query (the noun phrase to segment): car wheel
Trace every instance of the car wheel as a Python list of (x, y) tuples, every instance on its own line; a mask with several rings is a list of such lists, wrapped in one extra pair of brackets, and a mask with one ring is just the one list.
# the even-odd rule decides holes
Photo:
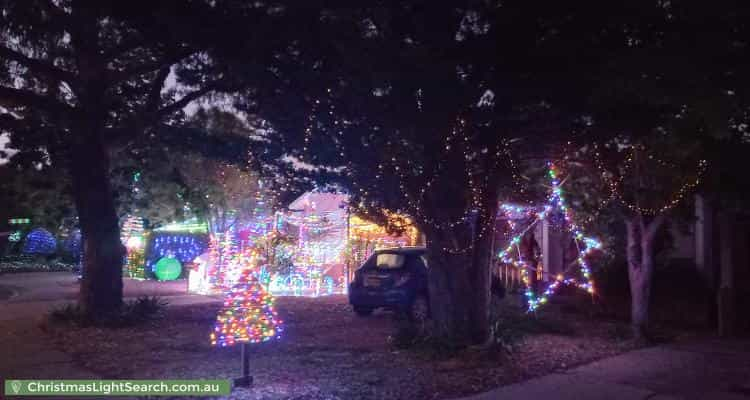
[(365, 317), (370, 315), (373, 313), (374, 309), (369, 307), (353, 306), (354, 311), (357, 315), (361, 317)]
[(424, 296), (417, 296), (411, 305), (408, 314), (410, 319), (415, 322), (420, 323), (424, 323), (429, 317), (429, 304), (427, 298)]

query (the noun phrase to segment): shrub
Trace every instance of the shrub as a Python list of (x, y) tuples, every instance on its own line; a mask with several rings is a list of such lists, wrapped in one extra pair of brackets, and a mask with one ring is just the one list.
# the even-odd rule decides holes
[(40, 272), (57, 272), (72, 271), (76, 265), (58, 260), (53, 257), (30, 255), (14, 255), (0, 258), (0, 273)]
[(542, 315), (527, 313), (521, 305), (507, 302), (497, 302), (493, 307), (491, 324), (493, 345), (498, 348), (506, 352), (510, 353), (514, 352), (525, 336), (540, 334), (573, 335), (575, 332), (572, 327), (568, 323), (561, 319), (550, 319), (546, 318)]
[(68, 323), (77, 325), (82, 327), (93, 326), (98, 326), (114, 328), (124, 327), (136, 325), (161, 318), (168, 304), (165, 300), (155, 296), (144, 296), (134, 300), (125, 302), (122, 307), (117, 313), (93, 317), (86, 314), (78, 304), (69, 304), (53, 309), (49, 314), (49, 321), (52, 323)]

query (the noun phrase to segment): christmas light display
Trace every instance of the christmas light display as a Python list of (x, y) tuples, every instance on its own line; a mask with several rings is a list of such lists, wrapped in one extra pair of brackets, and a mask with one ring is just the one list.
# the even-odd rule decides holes
[[(333, 277), (325, 274), (321, 268), (311, 266), (306, 267), (296, 267), (294, 271), (288, 274), (270, 273), (264, 273), (262, 269), (259, 278), (268, 287), (270, 292), (277, 295), (306, 296), (311, 296), (330, 295), (336, 293), (337, 287), (337, 283)], [(263, 279), (267, 279), (267, 284)]]
[(208, 268), (209, 282), (211, 286), (223, 291), (236, 271), (234, 260), (239, 250), (239, 247), (235, 237), (230, 231), (225, 233), (216, 233), (210, 237), (208, 255), (209, 253)]
[(174, 280), (180, 277), (182, 270), (182, 265), (177, 259), (169, 257), (164, 257), (157, 262), (154, 268), (154, 272), (158, 280), (163, 281), (167, 281)]
[[(600, 249), (601, 245), (597, 240), (584, 236), (582, 229), (575, 221), (571, 211), (565, 202), (557, 168), (554, 164), (549, 163), (549, 176), (553, 187), (547, 203), (540, 211), (533, 211), (535, 219), (519, 233), (512, 237), (508, 245), (499, 253), (498, 258), (503, 262), (519, 268), (523, 281), (526, 286), (525, 294), (529, 312), (535, 311), (539, 306), (546, 303), (549, 297), (562, 285), (573, 285), (593, 294), (594, 288), (590, 270), (586, 258), (589, 253), (596, 249)], [(520, 246), (522, 237), (528, 232), (539, 222), (551, 217), (556, 210), (562, 213), (565, 225), (572, 235), (578, 251), (576, 262), (580, 269), (580, 278), (567, 277), (563, 274), (558, 274), (553, 281), (538, 295), (531, 284), (532, 280), (530, 276), (534, 269), (523, 256)], [(519, 206), (501, 206), (501, 211), (522, 214), (527, 214), (530, 210)]]
[(144, 252), (144, 223), (141, 217), (131, 215), (126, 218), (121, 229), (121, 240), (126, 247), (127, 253), (124, 268), (124, 275), (131, 278), (142, 279), (146, 278), (144, 262), (145, 257)]
[(241, 253), (237, 237), (232, 231), (224, 233), (216, 233), (210, 236), (207, 250), (193, 260), (193, 267), (188, 277), (188, 286), (190, 291), (201, 294), (208, 294), (223, 293), (238, 280), (243, 268), (249, 263), (248, 259), (253, 259), (252, 265), (257, 265), (257, 251), (251, 246), (247, 246)]
[(136, 237), (136, 238), (142, 235), (144, 231), (144, 222), (141, 217), (129, 215), (125, 220), (121, 229), (121, 239), (123, 243), (127, 243), (131, 238)]
[(11, 218), (13, 219), (8, 219), (8, 224), (11, 225), (27, 225), (31, 223), (31, 220), (28, 218)]
[(68, 234), (67, 238), (63, 241), (63, 249), (67, 254), (77, 260), (81, 251), (82, 243), (80, 230), (76, 229)]
[(224, 347), (242, 343), (242, 376), (234, 381), (235, 386), (249, 386), (252, 382), (252, 378), (249, 374), (249, 356), (248, 345), (279, 339), (283, 329), (283, 321), (279, 319), (274, 307), (274, 299), (257, 280), (253, 272), (252, 259), (245, 259), (242, 272), (239, 279), (226, 294), (223, 307), (219, 310), (213, 330), (210, 335), (210, 342), (212, 346)]
[(9, 235), (8, 240), (10, 242), (20, 242), (22, 238), (22, 231), (14, 231)]
[(168, 257), (173, 258), (184, 264), (192, 261), (207, 250), (208, 244), (208, 239), (205, 235), (185, 233), (154, 232), (150, 235), (149, 244), (146, 249), (145, 256), (145, 270), (148, 277), (153, 277), (155, 273), (155, 266), (158, 261), (164, 257)]
[(77, 276), (79, 280), (83, 278), (85, 266), (85, 239), (82, 233), (81, 234), (81, 243), (79, 255), (78, 260), (78, 272)]
[(290, 212), (270, 212), (260, 206), (249, 220), (238, 224), (237, 231), (212, 234), (206, 255), (196, 260), (189, 276), (189, 287), (192, 292), (207, 294), (223, 291), (237, 281), (244, 264), (243, 258), (255, 258), (255, 275), (272, 294), (285, 295), (312, 296), (327, 295), (343, 291), (347, 283), (345, 271), (347, 263), (355, 267), (373, 251), (380, 248), (415, 245), (419, 234), (408, 219), (394, 214), (388, 224), (403, 231), (403, 235), (392, 235), (384, 228), (356, 216), (350, 215), (346, 207), (347, 195), (312, 192), (304, 195), (290, 205)]
[(279, 338), (283, 330), (282, 323), (274, 309), (274, 298), (263, 287), (254, 275), (251, 269), (245, 269), (241, 275), (238, 281), (226, 294), (223, 306), (218, 313), (214, 329), (210, 336), (211, 345), (220, 347), (231, 346), (238, 343), (259, 343)]
[[(681, 203), (684, 197), (688, 193), (699, 184), (708, 167), (708, 160), (702, 159), (697, 161), (695, 177), (688, 180), (684, 183), (673, 193), (666, 200), (663, 205), (655, 207), (645, 207), (634, 204), (626, 200), (622, 188), (623, 182), (628, 170), (632, 168), (636, 152), (644, 152), (647, 150), (645, 146), (635, 144), (630, 146), (630, 154), (626, 157), (621, 169), (619, 176), (615, 177), (604, 167), (598, 145), (595, 144), (595, 150), (594, 154), (597, 168), (610, 190), (610, 195), (608, 199), (603, 199), (600, 203), (600, 208), (602, 208), (611, 200), (617, 199), (626, 207), (633, 212), (645, 215), (657, 215), (662, 214), (672, 209)], [(676, 171), (680, 168), (659, 158), (652, 154), (648, 154), (649, 160), (654, 161), (663, 166), (669, 166)]]
[(189, 272), (188, 277), (188, 291), (192, 293), (205, 294), (203, 295), (211, 294), (212, 289), (209, 283), (208, 268), (209, 254), (206, 252), (195, 258), (192, 263), (192, 268)]
[(48, 231), (42, 228), (38, 228), (33, 230), (26, 236), (23, 248), (22, 249), (22, 253), (26, 254), (53, 255), (57, 250), (57, 242), (54, 236)]
[(159, 232), (180, 233), (205, 234), (209, 233), (208, 226), (205, 222), (194, 220), (184, 222), (180, 223), (175, 222), (158, 228), (153, 231)]

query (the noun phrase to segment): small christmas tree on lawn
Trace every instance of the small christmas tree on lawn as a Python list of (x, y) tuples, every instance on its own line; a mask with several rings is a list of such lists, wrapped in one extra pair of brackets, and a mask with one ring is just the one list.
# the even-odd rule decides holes
[(210, 336), (212, 346), (226, 347), (239, 343), (243, 344), (242, 351), (242, 377), (235, 380), (235, 386), (248, 386), (252, 383), (252, 379), (249, 375), (249, 355), (247, 347), (248, 343), (259, 343), (278, 338), (283, 330), (282, 322), (278, 317), (274, 309), (274, 299), (263, 287), (255, 276), (252, 268), (245, 268), (237, 282), (226, 295), (223, 307), (219, 311), (213, 331)]

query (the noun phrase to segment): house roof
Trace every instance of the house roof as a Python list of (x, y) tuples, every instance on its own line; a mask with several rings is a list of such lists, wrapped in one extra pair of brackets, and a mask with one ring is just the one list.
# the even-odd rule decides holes
[(306, 214), (313, 213), (325, 213), (337, 211), (345, 209), (348, 196), (344, 194), (311, 192), (306, 192), (291, 203), (287, 208), (291, 211), (302, 211)]

